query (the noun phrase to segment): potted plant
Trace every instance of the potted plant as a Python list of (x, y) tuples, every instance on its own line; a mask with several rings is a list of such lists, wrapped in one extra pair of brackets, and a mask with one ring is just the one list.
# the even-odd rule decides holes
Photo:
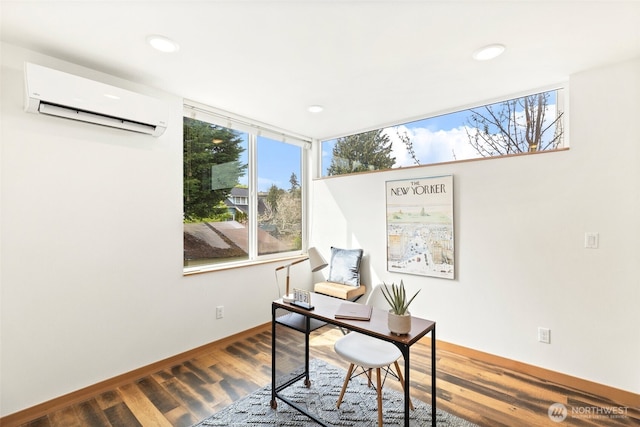
[(419, 289), (408, 301), (403, 282), (401, 279), (400, 285), (391, 284), (391, 289), (385, 284), (381, 287), (382, 293), (390, 306), (388, 321), (389, 330), (394, 334), (401, 335), (409, 333), (411, 329), (411, 316), (408, 308), (419, 292)]

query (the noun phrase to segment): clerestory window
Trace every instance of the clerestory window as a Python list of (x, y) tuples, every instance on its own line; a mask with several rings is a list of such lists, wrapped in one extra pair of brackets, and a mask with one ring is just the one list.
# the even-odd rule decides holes
[(327, 176), (447, 162), (461, 160), (554, 150), (565, 147), (564, 122), (564, 89), (556, 89), (478, 107), (329, 140), (322, 141), (322, 176)]

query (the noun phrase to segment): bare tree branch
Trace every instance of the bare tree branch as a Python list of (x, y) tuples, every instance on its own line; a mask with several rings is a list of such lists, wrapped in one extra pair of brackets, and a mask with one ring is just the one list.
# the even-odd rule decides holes
[[(492, 105), (470, 110), (471, 114), (466, 131), (470, 145), (482, 156), (487, 157), (491, 156), (544, 150), (557, 148), (562, 142), (563, 133), (561, 119), (563, 113), (558, 113), (556, 118), (547, 124), (546, 114), (548, 110), (549, 92), (547, 92), (503, 102), (498, 110)], [(554, 135), (548, 135), (552, 129)]]

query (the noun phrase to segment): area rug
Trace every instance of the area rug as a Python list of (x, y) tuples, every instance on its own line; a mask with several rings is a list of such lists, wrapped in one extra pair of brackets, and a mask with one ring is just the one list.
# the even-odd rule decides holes
[[(326, 423), (336, 426), (369, 427), (377, 425), (377, 402), (375, 390), (368, 387), (365, 381), (359, 377), (352, 379), (345, 394), (340, 409), (336, 408), (336, 402), (340, 392), (346, 371), (323, 361), (315, 359), (310, 361), (310, 377), (312, 385), (309, 389), (303, 384), (303, 380), (298, 381), (280, 393), (296, 404), (304, 407)], [(271, 393), (271, 386), (269, 385), (234, 403), (192, 427), (219, 426), (231, 427), (252, 426), (317, 426), (318, 424), (281, 400), (277, 399), (277, 410), (270, 407)], [(385, 426), (404, 426), (404, 404), (403, 395), (387, 387), (383, 387), (383, 418)], [(415, 410), (410, 412), (410, 426), (431, 426), (431, 406), (412, 398)], [(437, 427), (472, 427), (476, 425), (437, 408)], [(389, 376), (388, 381), (398, 381)]]

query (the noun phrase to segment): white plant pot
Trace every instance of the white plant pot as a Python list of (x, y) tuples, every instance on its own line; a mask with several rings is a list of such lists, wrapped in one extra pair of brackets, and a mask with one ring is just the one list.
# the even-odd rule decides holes
[(411, 330), (411, 316), (409, 312), (404, 315), (397, 315), (390, 311), (389, 310), (388, 319), (388, 327), (391, 333), (397, 335), (401, 335), (408, 334)]

